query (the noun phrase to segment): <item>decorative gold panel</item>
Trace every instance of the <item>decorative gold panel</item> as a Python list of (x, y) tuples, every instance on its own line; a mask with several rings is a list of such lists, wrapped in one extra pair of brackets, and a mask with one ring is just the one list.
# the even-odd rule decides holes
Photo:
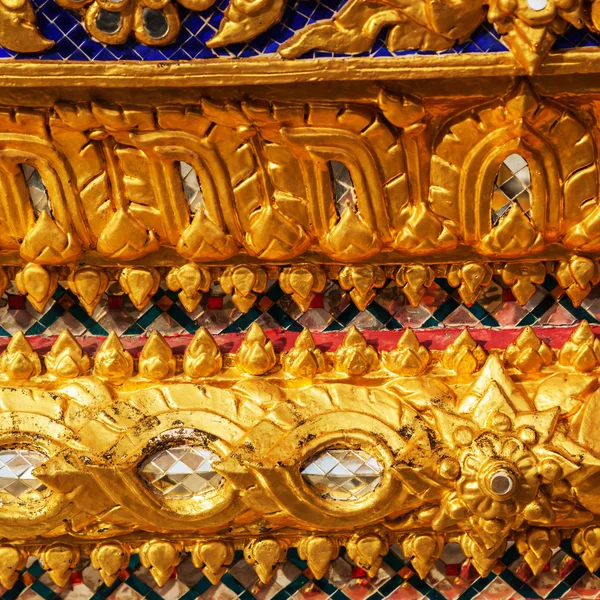
[[(361, 311), (387, 279), (393, 279), (416, 307), (433, 277), (445, 277), (471, 305), (496, 273), (511, 287), (520, 304), (526, 303), (546, 273), (553, 273), (577, 307), (599, 278), (600, 218), (595, 113), (597, 104), (583, 96), (558, 101), (537, 93), (524, 79), (500, 97), (482, 99), (476, 96), (441, 102), (379, 87), (355, 99), (295, 99), (288, 88), (271, 100), (203, 98), (171, 104), (129, 106), (107, 102), (55, 102), (51, 108), (0, 109), (0, 135), (3, 139), (0, 160), (0, 288), (5, 289), (11, 277), (37, 310), (42, 310), (60, 280), (66, 281), (90, 314), (111, 281), (117, 281), (141, 311), (163, 278), (191, 312), (216, 280), (245, 313), (270, 279), (279, 279), (282, 288), (305, 311), (329, 279), (337, 279)], [(508, 159), (516, 156), (527, 168), (528, 182), (519, 203), (508, 198), (498, 182)], [(348, 206), (339, 204), (331, 165), (340, 165), (352, 200)], [(25, 172), (39, 176), (38, 188), (32, 190)], [(495, 203), (509, 201), (502, 214)], [(41, 192), (48, 198), (38, 206)]]
[[(376, 570), (390, 543), (399, 543), (423, 577), (449, 541), (458, 542), (482, 574), (487, 573), (512, 539), (536, 573), (545, 566), (548, 552), (567, 536), (590, 569), (597, 568), (599, 514), (597, 489), (600, 470), (600, 450), (598, 438), (600, 343), (585, 321), (561, 347), (551, 348), (528, 327), (504, 350), (484, 349), (465, 331), (442, 351), (428, 351), (408, 329), (393, 350), (377, 352), (354, 327), (339, 346), (324, 353), (305, 329), (289, 352), (279, 356), (261, 329), (253, 324), (236, 353), (223, 355), (207, 331), (200, 330), (181, 358), (176, 356), (158, 333), (153, 333), (135, 361), (113, 333), (90, 360), (66, 330), (42, 361), (22, 334), (15, 335), (0, 359), (4, 387), (0, 395), (1, 450), (36, 451), (44, 461), (31, 472), (49, 491), (41, 497), (2, 490), (0, 569), (3, 585), (8, 585), (27, 554), (37, 554), (56, 582), (64, 581), (81, 552), (88, 553), (106, 581), (112, 582), (132, 551), (137, 551), (160, 585), (166, 581), (185, 548), (213, 582), (219, 579), (232, 559), (233, 548), (242, 548), (263, 582), (269, 579), (290, 546), (296, 546), (316, 574), (324, 572), (342, 544), (361, 568)], [(367, 473), (379, 472), (370, 489), (353, 500), (334, 500), (301, 474), (325, 450), (360, 450), (362, 460), (374, 459)], [(208, 488), (188, 478), (194, 469), (176, 470), (173, 482), (186, 480), (186, 494), (161, 491), (147, 481), (173, 467), (182, 446), (204, 449), (194, 468), (212, 482)], [(359, 486), (338, 473), (323, 485)], [(171, 448), (167, 464), (155, 458)]]

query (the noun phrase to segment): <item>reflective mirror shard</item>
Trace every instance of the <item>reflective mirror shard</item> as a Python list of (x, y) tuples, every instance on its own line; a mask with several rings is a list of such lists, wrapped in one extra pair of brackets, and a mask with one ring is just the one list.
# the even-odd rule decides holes
[(223, 479), (212, 467), (213, 462), (220, 460), (218, 456), (205, 448), (183, 445), (162, 450), (150, 456), (138, 469), (141, 476), (155, 494), (167, 498), (189, 498), (206, 495), (216, 490), (222, 485)]
[(33, 501), (42, 499), (48, 495), (49, 491), (43, 483), (33, 475), (33, 470), (47, 460), (46, 456), (36, 450), (18, 449), (9, 449), (0, 451), (0, 495), (4, 503)]
[(301, 474), (305, 481), (314, 488), (324, 498), (340, 501), (350, 501), (362, 499), (366, 495), (373, 491), (381, 481), (383, 468), (379, 462), (371, 455), (361, 450), (343, 449), (329, 449), (314, 457), (302, 467)]

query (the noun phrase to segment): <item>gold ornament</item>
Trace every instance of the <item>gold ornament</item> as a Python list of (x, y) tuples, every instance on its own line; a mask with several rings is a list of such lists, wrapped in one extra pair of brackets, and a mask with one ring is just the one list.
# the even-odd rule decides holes
[(230, 543), (214, 541), (215, 542), (198, 542), (194, 547), (192, 551), (192, 559), (193, 563), (196, 568), (202, 568), (203, 573), (213, 585), (217, 585), (233, 561), (235, 553), (233, 547)]
[(194, 263), (189, 263), (180, 267), (175, 267), (170, 270), (166, 278), (166, 282), (169, 288), (173, 291), (181, 290), (178, 295), (181, 302), (185, 309), (189, 312), (193, 312), (197, 307), (202, 298), (202, 294), (209, 291), (212, 282), (212, 278), (208, 269), (199, 267)]
[(256, 294), (261, 293), (266, 289), (267, 279), (265, 271), (260, 268), (245, 266), (239, 266), (226, 269), (220, 279), (221, 286), (226, 293), (233, 293), (232, 299), (237, 308), (244, 313), (249, 311), (257, 297)]
[(257, 323), (253, 323), (250, 327), (237, 353), (237, 363), (242, 370), (247, 373), (253, 375), (264, 375), (276, 366), (277, 360), (272, 343), (266, 336), (263, 331)]
[(532, 373), (540, 371), (543, 367), (551, 364), (553, 356), (552, 351), (549, 346), (538, 338), (535, 332), (531, 327), (526, 326), (514, 342), (506, 348), (505, 356), (510, 365), (526, 373)]
[(123, 290), (130, 298), (136, 308), (141, 311), (148, 303), (153, 295), (157, 292), (160, 281), (160, 275), (156, 269), (145, 267), (127, 267), (122, 270), (119, 276), (119, 282)]
[(92, 566), (97, 569), (104, 582), (107, 586), (111, 586), (116, 580), (120, 572), (128, 566), (130, 557), (130, 550), (128, 546), (123, 544), (112, 542), (104, 542), (94, 547), (90, 555)]
[(373, 370), (379, 365), (379, 357), (377, 351), (369, 344), (361, 333), (353, 325), (346, 334), (342, 343), (337, 349), (334, 354), (334, 361), (336, 370), (344, 374), (359, 376), (364, 375)]
[(222, 355), (218, 347), (213, 338), (206, 328), (201, 327), (197, 332), (185, 351), (183, 362), (183, 370), (186, 375), (192, 379), (216, 375), (222, 369), (223, 363)]
[(315, 294), (323, 292), (327, 281), (326, 275), (322, 268), (315, 265), (308, 264), (285, 268), (281, 271), (279, 278), (281, 288), (286, 294), (291, 294), (293, 299), (304, 313), (308, 310)]
[(68, 379), (87, 374), (90, 368), (90, 360), (84, 353), (79, 343), (68, 330), (63, 330), (59, 336), (44, 360), (47, 371), (54, 376)]

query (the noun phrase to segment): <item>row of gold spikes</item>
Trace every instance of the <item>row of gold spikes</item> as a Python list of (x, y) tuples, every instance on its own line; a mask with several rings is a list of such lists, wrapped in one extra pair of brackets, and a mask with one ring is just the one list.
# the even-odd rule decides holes
[[(436, 277), (445, 277), (467, 305), (472, 305), (491, 283), (493, 274), (499, 275), (505, 284), (509, 285), (518, 303), (524, 305), (535, 294), (537, 284), (543, 283), (547, 273), (552, 273), (575, 306), (579, 306), (595, 284), (600, 281), (600, 262), (589, 258), (574, 256), (558, 262), (523, 262), (490, 264), (474, 261), (449, 265), (435, 265), (415, 264), (385, 267), (374, 265), (322, 266), (314, 264), (301, 264), (284, 267), (241, 265), (224, 268), (209, 268), (190, 263), (165, 270), (165, 280), (170, 290), (179, 292), (179, 299), (187, 312), (193, 312), (213, 282), (219, 282), (225, 292), (232, 295), (232, 301), (241, 312), (246, 313), (265, 290), (269, 279), (278, 279), (282, 290), (289, 295), (304, 313), (308, 310), (315, 295), (323, 292), (328, 280), (335, 279), (360, 310), (364, 311), (377, 292), (390, 278), (401, 289), (412, 306), (418, 306)], [(161, 270), (150, 266), (134, 266), (122, 268), (80, 267), (49, 267), (29, 262), (15, 273), (15, 282), (20, 292), (25, 295), (36, 310), (41, 313), (56, 290), (59, 280), (65, 280), (84, 308), (91, 315), (112, 280), (117, 280), (138, 310), (143, 310), (160, 286)], [(5, 292), (14, 268), (0, 267), (0, 293)]]
[[(235, 549), (243, 549), (245, 560), (254, 567), (261, 584), (268, 584), (281, 564), (285, 561), (289, 547), (296, 547), (301, 559), (307, 561), (312, 578), (318, 580), (325, 576), (332, 562), (338, 558), (342, 546), (346, 548), (347, 556), (370, 577), (375, 577), (392, 543), (400, 544), (404, 555), (411, 560), (412, 566), (419, 576), (424, 579), (449, 542), (459, 543), (464, 553), (482, 577), (487, 577), (506, 549), (505, 545), (491, 552), (480, 548), (467, 533), (447, 534), (431, 532), (389, 535), (382, 531), (348, 536), (311, 535), (289, 538), (268, 537), (239, 542), (215, 540), (183, 541), (160, 538), (137, 544), (113, 540), (103, 541), (90, 548), (58, 542), (31, 549), (8, 543), (0, 544), (0, 584), (9, 590), (15, 585), (30, 555), (37, 557), (56, 585), (63, 588), (80, 562), (82, 551), (89, 551), (92, 565), (99, 573), (106, 585), (112, 586), (129, 564), (132, 553), (138, 553), (143, 566), (148, 569), (156, 582), (161, 587), (173, 576), (182, 560), (184, 552), (190, 553), (194, 566), (201, 569), (210, 582), (216, 585), (234, 562)], [(580, 555), (584, 564), (592, 572), (600, 567), (600, 526), (591, 525), (575, 531), (564, 531), (557, 529), (532, 528), (515, 533), (514, 541), (517, 548), (536, 576), (543, 571), (561, 540), (571, 536), (573, 550)], [(402, 577), (407, 579), (414, 574), (409, 568), (401, 570)]]
[[(391, 373), (402, 376), (414, 376), (424, 373), (433, 362), (432, 353), (422, 344), (411, 329), (405, 329), (394, 350), (378, 352), (354, 326), (349, 329), (340, 345), (333, 352), (324, 352), (317, 347), (309, 330), (303, 329), (290, 350), (279, 355), (275, 352), (272, 342), (257, 323), (252, 323), (237, 352), (224, 356), (210, 333), (204, 327), (198, 330), (179, 361), (160, 332), (152, 332), (142, 349), (137, 362), (137, 372), (141, 378), (151, 381), (162, 381), (174, 378), (181, 369), (184, 375), (193, 380), (217, 375), (224, 367), (235, 367), (241, 372), (255, 376), (270, 375), (282, 370), (286, 375), (298, 378), (311, 378), (332, 370), (349, 376), (363, 376), (383, 368)], [(43, 359), (47, 375), (59, 378), (71, 378), (92, 373), (99, 378), (118, 385), (134, 376), (135, 361), (130, 352), (126, 350), (115, 332), (110, 333), (96, 353), (93, 363), (70, 332), (64, 329)], [(556, 353), (559, 365), (581, 372), (590, 372), (600, 365), (600, 339), (596, 338), (588, 323), (584, 320)], [(504, 358), (508, 365), (524, 373), (538, 372), (555, 361), (555, 352), (527, 326), (504, 352)], [(25, 381), (43, 374), (42, 361), (22, 332), (16, 332), (0, 357), (0, 373), (10, 381)], [(469, 375), (479, 370), (486, 361), (487, 354), (466, 329), (436, 357), (440, 365), (452, 374)]]

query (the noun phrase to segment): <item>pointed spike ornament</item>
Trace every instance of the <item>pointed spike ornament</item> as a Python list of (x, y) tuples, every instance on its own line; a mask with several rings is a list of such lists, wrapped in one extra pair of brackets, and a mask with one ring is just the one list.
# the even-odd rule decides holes
[(539, 372), (543, 367), (551, 364), (553, 356), (551, 348), (546, 343), (541, 341), (531, 327), (527, 326), (513, 343), (508, 346), (505, 352), (505, 358), (509, 364), (524, 373), (532, 373)]
[(493, 272), (489, 265), (477, 262), (471, 261), (461, 265), (450, 265), (446, 276), (449, 284), (453, 287), (458, 289), (459, 296), (468, 307), (474, 304), (482, 291), (492, 282)]
[(376, 576), (382, 563), (384, 556), (389, 552), (389, 544), (386, 538), (380, 535), (374, 534), (361, 535), (356, 533), (349, 541), (346, 548), (349, 558), (359, 567), (365, 570), (371, 578)]
[(442, 361), (445, 368), (454, 372), (458, 375), (470, 375), (479, 370), (484, 365), (487, 355), (485, 351), (472, 337), (468, 330), (464, 329), (454, 341), (444, 351), (442, 357)]
[(120, 340), (115, 332), (111, 332), (99, 349), (94, 361), (94, 374), (100, 378), (115, 384), (122, 383), (133, 375), (133, 359), (130, 353), (125, 350)]
[(421, 579), (425, 579), (437, 559), (439, 559), (443, 551), (445, 543), (445, 538), (441, 535), (429, 534), (411, 534), (405, 538), (402, 544), (402, 549), (405, 556), (412, 559), (411, 562)]
[(169, 272), (166, 278), (166, 283), (170, 290), (175, 291), (181, 290), (177, 296), (188, 313), (195, 311), (202, 298), (203, 294), (209, 291), (212, 282), (212, 278), (209, 270), (194, 263), (189, 263), (180, 267), (173, 267)]
[(15, 584), (18, 580), (21, 572), (26, 566), (28, 555), (23, 549), (9, 544), (0, 544), (0, 585), (7, 589), (12, 589)]
[(283, 269), (279, 277), (279, 281), (281, 288), (286, 294), (290, 294), (294, 301), (303, 312), (307, 312), (315, 295), (324, 291), (327, 281), (326, 272), (320, 266), (308, 264), (305, 265), (299, 265)]
[(182, 558), (183, 546), (180, 542), (172, 542), (154, 539), (143, 544), (139, 550), (139, 555), (142, 565), (147, 568), (159, 587), (162, 587), (169, 579), (173, 573), (174, 569), (180, 564)]
[(364, 337), (354, 325), (349, 330), (341, 344), (334, 353), (334, 361), (336, 370), (341, 373), (356, 376), (362, 376), (376, 369), (379, 365), (379, 357), (375, 348), (368, 344)]
[(575, 552), (579, 554), (584, 564), (591, 572), (595, 572), (600, 566), (600, 526), (592, 526), (578, 530), (572, 538), (572, 547)]
[(553, 556), (553, 549), (559, 546), (561, 539), (559, 531), (554, 529), (540, 528), (533, 527), (525, 531), (519, 532), (516, 536), (515, 541), (517, 548), (531, 568), (534, 576), (536, 576), (540, 574)]
[(176, 368), (176, 360), (170, 347), (159, 332), (153, 331), (141, 351), (138, 364), (139, 375), (148, 379), (160, 381), (174, 376)]
[(307, 561), (308, 566), (316, 580), (322, 579), (329, 569), (332, 562), (338, 558), (339, 554), (339, 544), (335, 539), (328, 537), (314, 535), (303, 539), (298, 547), (298, 553), (301, 559)]
[(96, 546), (91, 552), (90, 557), (92, 565), (99, 573), (106, 586), (111, 586), (117, 579), (120, 572), (128, 566), (131, 554), (131, 551), (128, 545), (117, 542), (103, 542)]
[(123, 290), (129, 297), (134, 305), (139, 311), (143, 310), (150, 300), (153, 295), (157, 293), (160, 282), (160, 274), (154, 267), (127, 267), (122, 269), (119, 278), (119, 282)]
[(72, 378), (87, 374), (90, 368), (90, 359), (84, 354), (81, 346), (73, 336), (69, 330), (63, 330), (52, 347), (49, 353), (45, 355), (44, 359), (46, 368), (48, 372), (56, 377), (65, 378)]
[(257, 323), (253, 323), (248, 330), (246, 336), (237, 352), (237, 364), (240, 369), (249, 374), (254, 375), (263, 375), (272, 370), (277, 365), (277, 359), (272, 342), (267, 337), (261, 328)]
[(399, 267), (395, 275), (396, 284), (400, 287), (411, 305), (416, 308), (420, 303), (428, 288), (434, 283), (435, 277), (435, 272), (432, 267), (425, 265), (414, 264), (416, 265), (407, 265)]
[(38, 355), (33, 349), (23, 333), (19, 331), (14, 334), (5, 350), (0, 356), (0, 371), (10, 380), (17, 380), (24, 381), (36, 376), (40, 375), (42, 369), (40, 359)]
[(41, 313), (44, 309), (46, 305), (57, 289), (59, 277), (59, 273), (55, 268), (49, 267), (46, 268), (37, 264), (29, 263), (18, 272), (15, 278), (15, 283), (20, 293), (27, 296), (28, 300), (36, 310)]
[(396, 349), (388, 352), (383, 352), (383, 364), (386, 369), (401, 376), (409, 377), (413, 377), (424, 372), (432, 357), (426, 347), (420, 344), (412, 329), (407, 328), (398, 342)]
[(201, 327), (197, 332), (185, 351), (183, 362), (183, 368), (184, 372), (189, 378), (194, 379), (213, 376), (220, 372), (223, 366), (223, 357), (214, 339), (205, 327)]
[(242, 265), (225, 269), (220, 278), (220, 283), (223, 290), (228, 294), (232, 294), (232, 300), (236, 307), (243, 313), (247, 313), (253, 305), (257, 298), (257, 294), (265, 291), (267, 283), (267, 275), (264, 269), (252, 266)]
[(292, 349), (282, 355), (281, 359), (284, 372), (289, 375), (298, 378), (312, 378), (318, 374), (323, 372), (327, 369), (328, 363), (327, 359), (324, 353), (316, 347), (314, 340), (309, 330), (305, 328), (300, 334), (296, 340)]
[(267, 584), (272, 578), (280, 564), (284, 562), (287, 554), (287, 546), (282, 539), (267, 538), (265, 539), (255, 539), (249, 542), (244, 549), (244, 555), (246, 562), (253, 566), (259, 579), (263, 584)]
[(90, 267), (84, 267), (70, 271), (68, 278), (68, 283), (71, 290), (79, 299), (86, 312), (91, 316), (107, 288), (109, 283), (109, 278), (106, 272), (102, 269)]
[(80, 559), (80, 551), (77, 547), (61, 543), (53, 543), (43, 549), (39, 556), (42, 566), (46, 571), (57, 586), (64, 587), (68, 582), (71, 574), (78, 564)]
[(227, 542), (213, 541), (215, 542), (198, 542), (194, 547), (192, 551), (192, 559), (193, 563), (196, 568), (201, 568), (204, 574), (213, 585), (217, 585), (229, 567), (233, 562), (235, 555), (234, 546)]
[(600, 341), (594, 334), (590, 327), (588, 322), (584, 320), (580, 324), (560, 350), (558, 356), (560, 365), (565, 366), (569, 366), (579, 372), (586, 373), (595, 369), (600, 363)]
[(555, 275), (559, 285), (563, 288), (575, 307), (579, 307), (595, 285), (600, 282), (600, 262), (586, 257), (574, 256), (569, 259), (559, 262), (556, 271)]
[(507, 263), (500, 268), (499, 273), (504, 283), (510, 286), (513, 293), (519, 305), (523, 306), (530, 300), (537, 290), (536, 284), (540, 284), (544, 283), (546, 276), (546, 264), (537, 262), (535, 263)]
[(340, 286), (343, 290), (348, 291), (352, 300), (360, 311), (365, 311), (368, 305), (376, 294), (376, 289), (381, 288), (386, 284), (386, 275), (384, 271), (381, 267), (372, 265), (357, 265), (355, 266), (347, 266), (342, 269), (338, 275), (338, 279)]

